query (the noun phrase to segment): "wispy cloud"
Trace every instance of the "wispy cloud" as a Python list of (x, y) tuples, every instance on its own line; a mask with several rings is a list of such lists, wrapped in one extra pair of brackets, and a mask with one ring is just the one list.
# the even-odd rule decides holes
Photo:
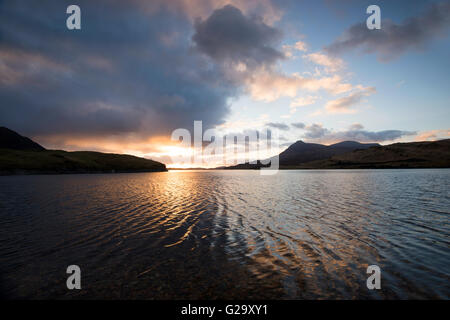
[(290, 129), (289, 126), (283, 123), (279, 123), (269, 122), (270, 123), (266, 123), (267, 128), (268, 127), (275, 128), (281, 130), (286, 131)]
[(296, 57), (295, 52), (295, 51), (306, 52), (308, 49), (308, 45), (303, 41), (298, 41), (292, 45), (283, 45), (283, 47), (282, 48), (286, 56), (290, 58), (295, 57)]
[(326, 72), (332, 73), (341, 70), (344, 66), (344, 62), (342, 59), (335, 57), (330, 56), (320, 52), (316, 52), (314, 53), (307, 54), (302, 56), (308, 60), (325, 68)]
[(290, 104), (291, 112), (293, 111), (294, 111), (294, 113), (296, 108), (313, 104), (317, 101), (318, 97), (317, 96), (313, 96), (310, 95), (303, 97), (298, 97), (293, 100), (292, 101)]
[(320, 90), (324, 90), (333, 94), (339, 94), (347, 92), (353, 89), (353, 85), (347, 82), (340, 76), (336, 74), (332, 76), (322, 77), (317, 78), (313, 77), (306, 77), (296, 74), (288, 75), (271, 71), (263, 70), (253, 74), (251, 78), (248, 81), (248, 86), (250, 94), (256, 100), (261, 100), (269, 102), (274, 101), (282, 97), (288, 97), (295, 98), (300, 90), (304, 90), (312, 92), (316, 92)]
[(292, 126), (295, 128), (299, 129), (303, 129), (305, 128), (305, 124), (301, 122), (297, 122), (295, 123), (291, 123), (291, 127)]
[(376, 92), (376, 89), (373, 87), (368, 87), (352, 93), (347, 96), (336, 99), (328, 102), (325, 106), (325, 111), (328, 113), (354, 113), (358, 110), (351, 108), (362, 102), (363, 98), (372, 94)]
[(433, 141), (441, 139), (449, 139), (450, 137), (450, 129), (439, 129), (435, 130), (432, 130), (419, 132), (414, 140), (419, 141)]

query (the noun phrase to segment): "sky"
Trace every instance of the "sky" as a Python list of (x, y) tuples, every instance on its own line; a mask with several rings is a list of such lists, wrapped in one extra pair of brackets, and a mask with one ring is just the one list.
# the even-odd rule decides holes
[[(450, 1), (400, 1), (327, 0), (319, 1), (269, 0), (132, 0), (128, 1), (110, 0), (83, 1), (3, 0), (0, 5), (0, 124), (29, 137), (50, 149), (85, 150), (132, 154), (164, 162), (170, 167), (190, 166), (177, 160), (182, 155), (191, 155), (194, 149), (170, 138), (175, 129), (184, 128), (193, 134), (194, 121), (202, 121), (203, 131), (210, 129), (220, 135), (243, 135), (252, 130), (277, 132), (277, 145), (265, 154), (247, 154), (248, 158), (274, 155), (297, 140), (327, 144), (348, 140), (385, 144), (450, 138), (450, 85), (448, 73), (450, 69)], [(68, 30), (66, 8), (74, 3), (81, 8), (81, 30)], [(381, 9), (381, 29), (368, 30), (366, 7), (376, 4)], [(197, 165), (212, 166), (223, 164), (220, 158)]]

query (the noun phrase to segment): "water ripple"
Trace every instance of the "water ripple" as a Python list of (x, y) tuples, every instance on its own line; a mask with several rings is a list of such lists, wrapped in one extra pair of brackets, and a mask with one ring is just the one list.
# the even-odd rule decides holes
[[(450, 170), (370, 170), (332, 171), (313, 171), (283, 171), (274, 176), (260, 176), (257, 171), (184, 171), (164, 173), (0, 177), (0, 288), (3, 296), (11, 298), (181, 298), (328, 298), (333, 299), (374, 298), (450, 298), (449, 244)], [(83, 290), (75, 293), (65, 290), (65, 268), (70, 264), (79, 264), (83, 271)], [(366, 267), (373, 264), (379, 265), (382, 271), (382, 290), (375, 292), (366, 289)]]

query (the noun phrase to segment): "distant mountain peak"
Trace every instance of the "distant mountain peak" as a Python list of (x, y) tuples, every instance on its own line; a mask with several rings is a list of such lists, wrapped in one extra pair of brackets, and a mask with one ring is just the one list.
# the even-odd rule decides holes
[(326, 159), (332, 156), (343, 153), (352, 151), (358, 149), (366, 149), (379, 144), (365, 144), (354, 141), (344, 141), (327, 146), (319, 143), (308, 143), (301, 140), (298, 140), (285, 150), (279, 154), (279, 163), (282, 165), (296, 165), (310, 161)]
[(352, 147), (365, 146), (363, 147), (372, 146), (379, 146), (379, 144), (377, 143), (363, 143), (356, 141), (346, 140), (348, 141), (344, 141), (333, 144), (328, 147), (338, 147), (336, 146), (343, 147)]
[(0, 149), (26, 150), (31, 151), (42, 151), (47, 150), (37, 143), (26, 137), (22, 136), (14, 131), (9, 129), (5, 127), (0, 127)]
[(360, 142), (351, 140), (344, 140), (346, 141), (342, 141), (331, 145), (335, 145), (350, 144), (361, 144)]

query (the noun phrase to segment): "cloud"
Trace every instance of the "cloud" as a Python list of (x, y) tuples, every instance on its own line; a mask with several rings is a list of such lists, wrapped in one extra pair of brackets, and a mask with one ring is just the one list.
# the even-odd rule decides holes
[(146, 0), (137, 0), (144, 7), (151, 11), (155, 11), (155, 7), (169, 7), (172, 11), (186, 15), (193, 21), (199, 18), (204, 19), (210, 16), (213, 11), (228, 4), (238, 8), (247, 16), (255, 15), (261, 17), (262, 21), (268, 25), (272, 25), (282, 17), (283, 13), (281, 9), (273, 3), (275, 1), (267, 0), (250, 1), (248, 0), (171, 0), (154, 0), (150, 1)]
[(298, 129), (302, 129), (305, 128), (305, 124), (301, 122), (296, 122), (298, 123), (291, 123), (291, 127), (292, 126)]
[(443, 139), (449, 139), (450, 137), (450, 129), (436, 129), (438, 130), (434, 130), (419, 132), (416, 137), (414, 141), (433, 141)]
[(353, 87), (351, 84), (344, 81), (340, 75), (334, 75), (330, 77), (312, 78), (302, 78), (302, 88), (306, 90), (313, 91), (317, 91), (321, 89), (325, 90), (333, 94), (339, 94), (347, 92), (353, 89)]
[(316, 53), (312, 53), (304, 55), (302, 57), (312, 62), (321, 66), (325, 67), (325, 70), (330, 73), (336, 72), (340, 70), (344, 67), (344, 63), (342, 59), (335, 57), (329, 56), (320, 52), (314, 52)]
[(351, 126), (348, 130), (338, 131), (334, 131), (326, 128), (321, 124), (312, 124), (305, 127), (305, 131), (304, 138), (315, 142), (332, 143), (349, 140), (352, 140), (360, 142), (383, 142), (396, 140), (406, 136), (413, 136), (417, 134), (417, 132), (411, 131), (394, 130), (372, 131), (363, 130), (363, 126), (359, 124)]
[(308, 47), (306, 43), (302, 41), (297, 41), (294, 45), (293, 47), (297, 50), (300, 51), (306, 52)]
[(317, 139), (322, 138), (331, 132), (320, 124), (312, 124), (305, 127), (306, 131), (306, 132), (304, 135), (305, 138), (310, 139)]
[(248, 80), (248, 89), (252, 97), (256, 100), (260, 100), (268, 102), (274, 101), (284, 96), (295, 97), (301, 86), (301, 82), (299, 78), (279, 73), (275, 73), (267, 70), (263, 70), (252, 75)]
[(447, 30), (450, 25), (450, 3), (448, 2), (435, 3), (431, 5), (429, 9), (418, 16), (409, 18), (398, 24), (389, 20), (383, 20), (381, 24), (381, 29), (377, 30), (369, 30), (365, 22), (356, 24), (352, 26), (344, 32), (342, 36), (337, 39), (330, 45), (326, 47), (326, 51), (331, 54), (339, 54), (357, 48), (367, 53), (376, 53), (379, 59), (383, 61), (387, 61), (395, 58), (410, 49), (421, 50), (434, 38), (445, 35)]
[(337, 75), (326, 77), (315, 78), (313, 77), (305, 77), (298, 74), (288, 75), (281, 73), (266, 70), (262, 70), (252, 74), (252, 76), (247, 80), (249, 92), (254, 99), (269, 102), (274, 101), (282, 97), (289, 97), (294, 98), (297, 94), (299, 90), (304, 90), (312, 92), (323, 90), (333, 94), (339, 94), (347, 92), (353, 89), (352, 85), (344, 81), (341, 76)]
[(299, 107), (310, 105), (315, 103), (318, 98), (315, 96), (313, 96), (309, 95), (305, 97), (298, 97), (293, 100), (290, 104), (291, 112), (295, 112), (295, 110), (298, 106)]
[[(286, 74), (277, 69), (277, 62), (293, 56), (288, 50), (305, 51), (307, 47), (306, 43), (299, 41), (292, 45), (283, 47), (284, 53), (278, 50), (277, 46), (280, 42), (282, 34), (279, 30), (266, 24), (258, 16), (246, 16), (236, 7), (228, 5), (220, 9), (215, 10), (207, 19), (198, 20), (195, 25), (195, 33), (192, 38), (196, 49), (207, 56), (220, 65), (230, 81), (236, 84), (244, 84), (244, 89), (256, 100), (270, 102), (286, 97), (294, 98), (300, 90), (312, 91), (325, 90), (333, 94), (339, 94), (352, 90), (353, 86), (345, 81), (338, 75), (323, 77), (305, 77), (298, 74)], [(314, 53), (307, 56), (309, 60), (321, 65), (333, 72), (342, 68), (343, 64), (341, 59), (327, 56), (322, 53)], [(313, 103), (314, 97), (310, 96), (309, 98), (298, 98), (291, 104), (292, 108)]]
[[(257, 16), (246, 16), (237, 8), (231, 5), (215, 10), (208, 18), (199, 20), (195, 24), (195, 33), (192, 38), (197, 51), (203, 53), (219, 65), (230, 82), (239, 85), (244, 84), (243, 89), (255, 100), (267, 102), (272, 102), (284, 97), (295, 98), (300, 90), (313, 91), (324, 90), (333, 94), (339, 94), (347, 92), (353, 89), (352, 85), (344, 81), (340, 75), (327, 76), (323, 77), (303, 76), (297, 73), (287, 74), (280, 70), (277, 63), (293, 56), (291, 51), (307, 51), (307, 46), (305, 42), (299, 41), (292, 45), (283, 46), (283, 52), (277, 49), (283, 35), (277, 28), (270, 26)], [(303, 56), (308, 60), (325, 67), (327, 71), (332, 72), (339, 70), (343, 67), (343, 62), (340, 58), (330, 57), (318, 52)], [(296, 107), (314, 103), (315, 97), (310, 96), (306, 98), (298, 98), (290, 104), (294, 113)]]
[(350, 108), (358, 104), (362, 101), (364, 97), (368, 96), (376, 92), (376, 89), (373, 87), (368, 87), (361, 90), (352, 93), (345, 97), (339, 98), (328, 102), (325, 106), (326, 112), (331, 113), (353, 113), (357, 110)]
[(0, 49), (0, 84), (8, 86), (12, 86), (24, 83), (29, 79), (34, 78), (42, 73), (51, 74), (54, 76), (62, 75), (70, 73), (70, 69), (60, 63), (53, 61), (38, 53), (30, 53), (25, 51), (5, 48), (6, 49)]
[[(269, 64), (284, 55), (270, 46), (279, 40), (280, 32), (267, 24), (266, 17), (271, 10), (266, 0), (253, 5), (242, 4), (243, 11), (249, 14), (251, 19), (233, 6), (217, 7), (223, 1), (213, 1), (204, 4), (199, 0), (194, 2), (209, 8), (199, 13), (199, 17), (209, 12), (211, 16), (198, 21), (195, 29), (193, 23), (194, 12), (187, 9), (189, 3), (185, 0), (165, 1), (147, 1), (133, 0), (125, 2), (100, 0), (96, 2), (81, 0), (77, 3), (82, 9), (82, 30), (68, 31), (65, 24), (67, 3), (43, 1), (36, 5), (29, 5), (28, 1), (0, 1), (0, 98), (2, 102), (0, 117), (2, 124), (27, 135), (39, 137), (55, 146), (57, 140), (60, 148), (71, 136), (73, 141), (85, 141), (89, 137), (101, 144), (109, 139), (128, 136), (145, 141), (150, 136), (167, 136), (176, 128), (191, 128), (194, 120), (202, 120), (204, 129), (222, 124), (229, 111), (229, 99), (242, 93), (244, 80), (231, 79), (221, 63), (222, 59), (243, 59), (245, 63)], [(192, 36), (197, 33), (197, 50), (192, 50)], [(219, 46), (222, 53), (215, 52), (214, 45)], [(265, 15), (261, 18), (255, 18), (259, 12)], [(209, 45), (212, 38), (220, 40)], [(234, 23), (241, 28), (238, 33)]]
[[(222, 8), (214, 11), (211, 16), (206, 19), (197, 21), (195, 25), (195, 33), (192, 38), (197, 51), (206, 55), (219, 65), (229, 81), (237, 85), (242, 85), (244, 91), (248, 93), (256, 100), (270, 102), (286, 96), (295, 97), (298, 91), (303, 85), (311, 86), (309, 79), (294, 75), (285, 74), (277, 69), (277, 63), (288, 58), (285, 47), (283, 52), (277, 49), (282, 37), (281, 31), (264, 23), (260, 17), (254, 15), (246, 16), (237, 8), (229, 4)], [(299, 41), (290, 48), (297, 50), (305, 48), (306, 44)]]
[(349, 129), (350, 131), (361, 130), (364, 128), (363, 125), (362, 125), (358, 123), (353, 123), (355, 124), (350, 125)]
[(289, 126), (283, 123), (279, 123), (269, 122), (270, 123), (266, 123), (266, 126), (273, 128), (275, 128), (281, 130), (286, 131), (290, 129)]
[(283, 51), (286, 56), (290, 58), (293, 57), (295, 57), (294, 51), (298, 51), (305, 52), (308, 50), (308, 45), (304, 42), (302, 41), (298, 41), (292, 45), (283, 45)]
[(195, 24), (195, 33), (192, 38), (198, 50), (204, 53), (216, 61), (228, 63), (242, 63), (248, 68), (260, 67), (262, 65), (271, 65), (278, 60), (284, 58), (284, 54), (274, 48), (281, 39), (282, 35), (281, 31), (266, 24), (259, 17), (253, 16), (246, 16), (237, 8), (231, 5), (226, 5), (225, 7), (216, 10), (206, 20), (198, 20)]

